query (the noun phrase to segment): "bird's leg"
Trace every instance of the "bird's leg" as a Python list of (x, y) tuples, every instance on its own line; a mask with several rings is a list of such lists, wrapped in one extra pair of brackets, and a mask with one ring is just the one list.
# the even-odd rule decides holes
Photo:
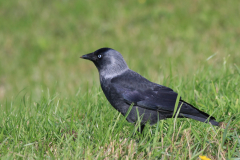
[(141, 124), (139, 128), (138, 126), (138, 129), (137, 129), (139, 133), (143, 134), (142, 133), (145, 126), (144, 124)]

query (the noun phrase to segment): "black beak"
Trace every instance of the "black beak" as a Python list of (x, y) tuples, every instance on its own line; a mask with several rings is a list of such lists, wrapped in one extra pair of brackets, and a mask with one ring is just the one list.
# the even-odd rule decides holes
[(94, 58), (93, 53), (89, 53), (89, 54), (84, 55), (79, 58), (87, 59), (93, 61), (93, 56)]

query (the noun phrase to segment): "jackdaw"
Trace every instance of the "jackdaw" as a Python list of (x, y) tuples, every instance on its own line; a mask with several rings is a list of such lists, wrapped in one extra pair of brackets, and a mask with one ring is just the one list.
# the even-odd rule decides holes
[[(97, 68), (99, 72), (100, 81), (101, 87), (106, 97), (112, 106), (117, 110), (124, 116), (126, 115), (130, 106), (133, 106), (126, 118), (128, 122), (134, 123), (138, 121), (139, 117), (141, 118), (141, 125), (139, 130), (142, 131), (146, 123), (149, 122), (151, 126), (159, 121), (157, 120), (168, 118), (172, 118), (174, 113), (175, 104), (178, 96), (178, 94), (169, 88), (152, 82), (143, 77), (139, 74), (129, 69), (128, 66), (122, 56), (119, 52), (113, 49), (109, 48), (101, 48), (92, 53), (81, 56), (81, 58), (89, 60), (93, 62)], [(180, 98), (177, 111), (180, 107), (178, 118), (189, 118), (206, 123), (209, 122), (213, 125), (217, 126), (220, 124), (214, 120), (216, 119), (201, 111), (190, 104), (184, 101)]]

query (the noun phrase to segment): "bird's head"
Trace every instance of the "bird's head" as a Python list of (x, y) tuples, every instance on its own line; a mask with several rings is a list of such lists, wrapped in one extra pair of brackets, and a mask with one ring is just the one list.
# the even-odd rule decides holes
[(116, 76), (122, 73), (128, 69), (128, 67), (125, 61), (120, 53), (113, 49), (109, 48), (101, 48), (92, 53), (87, 54), (80, 57), (81, 58), (89, 60), (93, 62), (97, 68), (99, 72), (100, 76), (102, 76), (105, 78), (111, 78)]

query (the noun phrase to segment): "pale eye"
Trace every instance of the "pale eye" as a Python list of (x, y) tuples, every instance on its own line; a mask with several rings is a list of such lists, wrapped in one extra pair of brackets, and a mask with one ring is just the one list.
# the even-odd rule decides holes
[(103, 57), (99, 54), (98, 57), (99, 58)]

